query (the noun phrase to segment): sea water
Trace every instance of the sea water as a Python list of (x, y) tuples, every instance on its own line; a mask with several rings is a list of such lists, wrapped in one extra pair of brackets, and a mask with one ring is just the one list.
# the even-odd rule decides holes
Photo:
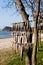
[(7, 32), (3, 31), (0, 31), (0, 38), (7, 38), (12, 37), (11, 33), (13, 32), (9, 32), (5, 31)]

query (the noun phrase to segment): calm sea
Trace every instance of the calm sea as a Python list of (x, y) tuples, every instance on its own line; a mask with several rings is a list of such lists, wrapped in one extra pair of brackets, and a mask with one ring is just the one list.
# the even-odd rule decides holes
[(12, 37), (12, 34), (11, 36), (12, 32), (8, 32), (0, 31), (0, 38), (7, 38)]

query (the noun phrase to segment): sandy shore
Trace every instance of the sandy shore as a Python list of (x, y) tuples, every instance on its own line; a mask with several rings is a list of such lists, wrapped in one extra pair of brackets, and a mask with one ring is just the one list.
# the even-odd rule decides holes
[(0, 49), (12, 47), (13, 42), (13, 38), (3, 38), (5, 39), (0, 39)]

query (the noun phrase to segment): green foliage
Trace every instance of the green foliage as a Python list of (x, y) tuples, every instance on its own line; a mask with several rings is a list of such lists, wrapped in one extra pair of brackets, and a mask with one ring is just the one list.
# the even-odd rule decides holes
[(24, 52), (23, 60), (20, 59), (20, 55), (16, 55), (18, 54), (14, 55), (14, 59), (10, 61), (7, 65), (25, 65), (25, 61), (26, 53)]
[(43, 42), (41, 42), (41, 47), (40, 45), (39, 50), (37, 54), (37, 65), (43, 65)]

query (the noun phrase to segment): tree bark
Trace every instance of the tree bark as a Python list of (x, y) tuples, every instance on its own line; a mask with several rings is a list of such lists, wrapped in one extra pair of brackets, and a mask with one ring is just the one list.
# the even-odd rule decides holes
[(28, 21), (28, 16), (26, 12), (25, 13), (25, 9), (21, 1), (22, 0), (16, 0), (16, 4), (17, 4), (22, 16), (24, 23), (27, 19)]
[(32, 57), (32, 65), (37, 65), (37, 56), (36, 58), (37, 52), (37, 44), (38, 46), (37, 38), (38, 40), (37, 33), (37, 28), (38, 18), (40, 10), (40, 0), (37, 0), (36, 12), (35, 22), (34, 33), (34, 44)]
[[(28, 17), (27, 13), (25, 12), (25, 8), (21, 0), (16, 0), (16, 4), (17, 4), (22, 16), (23, 20), (24, 23), (25, 21), (26, 26), (25, 26), (29, 33), (31, 30), (28, 30), (31, 28), (29, 24)], [(27, 61), (31, 61), (30, 60), (29, 54), (27, 55), (28, 59)], [(30, 62), (29, 62), (25, 65), (30, 65)], [(28, 51), (29, 53), (29, 50)], [(31, 54), (30, 53), (30, 55), (31, 55)]]
[[(25, 8), (21, 0), (16, 0), (16, 4), (17, 4), (19, 9), (22, 16), (23, 22), (25, 22), (26, 23), (28, 28), (30, 27), (28, 19), (29, 15), (26, 13)], [(28, 24), (27, 25), (27, 23), (28, 23)]]

